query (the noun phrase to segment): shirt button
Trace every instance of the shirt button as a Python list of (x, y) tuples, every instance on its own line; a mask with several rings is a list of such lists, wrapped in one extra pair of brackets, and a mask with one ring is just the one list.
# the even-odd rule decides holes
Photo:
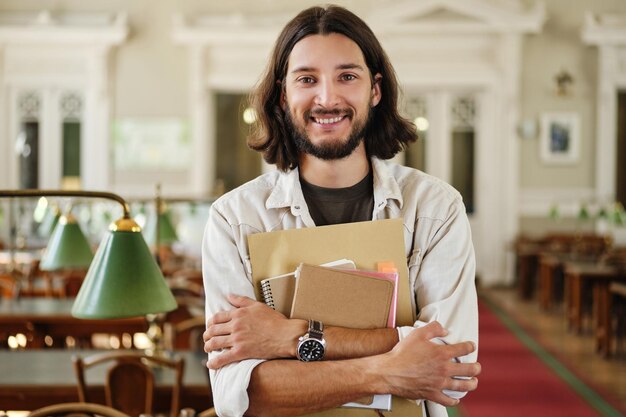
[(300, 210), (300, 206), (297, 205), (293, 207), (295, 208), (293, 209)]

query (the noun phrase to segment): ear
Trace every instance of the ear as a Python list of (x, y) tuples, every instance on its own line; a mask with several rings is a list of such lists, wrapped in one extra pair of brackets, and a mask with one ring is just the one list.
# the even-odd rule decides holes
[(275, 82), (280, 91), (280, 105), (282, 110), (285, 111), (286, 107), (286, 103), (285, 90), (284, 86), (280, 80), (279, 80)]
[(372, 85), (371, 98), (371, 107), (375, 107), (380, 101), (382, 97), (381, 83), (382, 79), (382, 75), (378, 72), (374, 77)]

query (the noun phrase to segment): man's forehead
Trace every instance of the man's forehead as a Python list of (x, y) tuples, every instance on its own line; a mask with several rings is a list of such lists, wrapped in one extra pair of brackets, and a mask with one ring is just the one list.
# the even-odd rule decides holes
[(289, 56), (288, 65), (288, 72), (319, 69), (323, 66), (331, 66), (336, 69), (351, 68), (365, 71), (367, 67), (363, 52), (359, 46), (350, 38), (342, 34), (336, 33), (328, 34), (315, 34), (304, 37), (295, 44)]

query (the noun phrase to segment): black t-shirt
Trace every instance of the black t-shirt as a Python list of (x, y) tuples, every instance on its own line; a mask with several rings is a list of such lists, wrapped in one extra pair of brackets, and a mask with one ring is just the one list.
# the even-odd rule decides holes
[(337, 224), (371, 220), (374, 206), (373, 185), (373, 171), (370, 169), (369, 173), (359, 182), (351, 187), (339, 188), (329, 188), (321, 187), (311, 184), (300, 178), (303, 194), (312, 218), (317, 226)]

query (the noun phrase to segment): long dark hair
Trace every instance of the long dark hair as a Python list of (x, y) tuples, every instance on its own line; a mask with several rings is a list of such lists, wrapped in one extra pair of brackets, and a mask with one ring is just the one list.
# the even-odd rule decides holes
[(284, 112), (281, 106), (281, 91), (286, 75), (290, 53), (297, 42), (309, 35), (338, 33), (349, 38), (359, 46), (364, 56), (373, 82), (375, 74), (381, 74), (381, 101), (373, 109), (373, 115), (364, 139), (367, 155), (386, 159), (390, 158), (417, 139), (416, 127), (400, 115), (397, 108), (398, 94), (398, 84), (395, 72), (375, 35), (364, 21), (343, 7), (331, 5), (326, 7), (312, 7), (301, 12), (286, 25), (277, 40), (264, 75), (250, 96), (250, 102), (257, 113), (257, 120), (248, 139), (249, 148), (262, 152), (266, 162), (277, 165), (280, 170), (286, 171), (298, 167), (298, 151), (291, 138), (284, 119)]

